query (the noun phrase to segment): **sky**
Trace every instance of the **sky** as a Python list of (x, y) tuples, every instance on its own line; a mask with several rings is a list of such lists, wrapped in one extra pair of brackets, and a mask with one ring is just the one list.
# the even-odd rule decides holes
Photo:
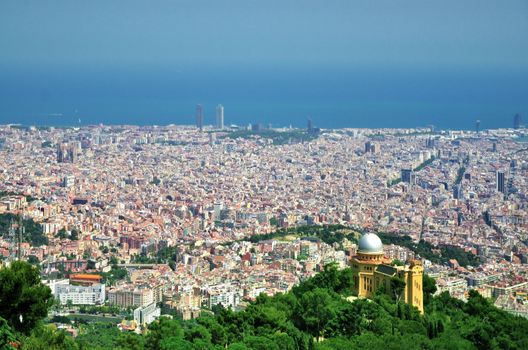
[(0, 5), (0, 62), (7, 66), (72, 66), (88, 64), (107, 65), (151, 65), (174, 66), (193, 63), (262, 65), (331, 64), (353, 63), (363, 65), (403, 65), (473, 67), (505, 66), (522, 69), (528, 69), (528, 0), (426, 1), (422, 0), (382, 1), (315, 1), (311, 0), (297, 1), (129, 1), (47, 1), (1, 0)]
[[(0, 94), (13, 94), (9, 86), (53, 73), (66, 83), (72, 74), (84, 73), (91, 77), (100, 76), (100, 86), (105, 85), (105, 77), (111, 72), (141, 80), (143, 76), (153, 76), (167, 72), (173, 75), (212, 72), (236, 75), (264, 71), (301, 75), (308, 71), (333, 74), (344, 71), (372, 71), (377, 73), (412, 70), (429, 74), (456, 73), (527, 75), (528, 68), (528, 0), (452, 0), (436, 1), (418, 0), (276, 1), (272, 0), (262, 1), (201, 1), (146, 1), (2, 0), (0, 4)], [(16, 112), (17, 105), (7, 103), (10, 115)], [(0, 118), (4, 118), (8, 111), (0, 106)]]

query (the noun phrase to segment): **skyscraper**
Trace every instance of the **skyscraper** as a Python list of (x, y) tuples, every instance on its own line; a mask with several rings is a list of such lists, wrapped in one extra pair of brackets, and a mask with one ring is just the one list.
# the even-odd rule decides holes
[(497, 171), (496, 176), (496, 190), (506, 195), (505, 171)]
[(462, 185), (460, 184), (458, 184), (453, 187), (453, 198), (456, 199), (461, 199), (463, 198)]
[(224, 129), (224, 108), (220, 103), (216, 108), (216, 128), (219, 129)]
[(476, 120), (476, 123), (475, 127), (476, 133), (479, 133), (480, 129), (480, 120)]
[(432, 138), (428, 138), (427, 140), (426, 138), (426, 147), (429, 148), (435, 148), (436, 146), (436, 140)]
[(522, 125), (522, 118), (520, 114), (518, 113), (514, 116), (514, 120), (513, 123), (514, 129), (520, 129)]
[(365, 144), (365, 151), (363, 152), (368, 153), (371, 151), (372, 144), (371, 141), (367, 141)]
[(412, 169), (401, 169), (401, 178), (402, 182), (407, 182), (405, 183), (413, 184), (414, 182), (414, 173)]
[(196, 127), (200, 130), (204, 129), (203, 128), (204, 117), (203, 116), (203, 108), (201, 104), (198, 104), (196, 107)]

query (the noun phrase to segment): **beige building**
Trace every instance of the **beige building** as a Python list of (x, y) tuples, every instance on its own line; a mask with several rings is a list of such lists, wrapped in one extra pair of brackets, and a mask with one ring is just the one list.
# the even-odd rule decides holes
[(405, 302), (418, 308), (423, 314), (423, 292), (422, 288), (423, 280), (423, 268), (420, 260), (408, 260), (404, 266), (397, 266), (391, 265), (391, 260), (385, 257), (381, 240), (376, 234), (368, 233), (361, 237), (359, 241), (357, 254), (351, 260), (351, 267), (354, 274), (354, 290), (358, 297), (370, 297), (378, 288), (385, 287), (388, 292), (391, 293), (391, 280), (394, 276), (405, 280), (405, 287), (402, 297)]
[(121, 307), (130, 307), (134, 306), (139, 307), (143, 307), (155, 302), (154, 294), (152, 289), (139, 287), (140, 288), (126, 287), (122, 287), (118, 288), (112, 289), (108, 292), (108, 299), (109, 303), (113, 305), (117, 305)]

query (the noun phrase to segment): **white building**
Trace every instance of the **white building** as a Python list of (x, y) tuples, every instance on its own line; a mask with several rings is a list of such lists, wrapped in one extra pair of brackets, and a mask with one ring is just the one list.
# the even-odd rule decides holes
[(156, 303), (152, 303), (143, 307), (139, 307), (134, 310), (134, 320), (140, 325), (147, 325), (151, 323), (155, 320), (160, 317), (161, 311), (159, 307), (157, 307)]
[(241, 298), (242, 292), (238, 287), (228, 283), (222, 284), (208, 287), (203, 290), (205, 298), (205, 304), (207, 308), (211, 308), (216, 305), (220, 304), (226, 308), (235, 308), (239, 303)]
[(75, 182), (75, 176), (71, 175), (66, 175), (62, 180), (62, 187), (68, 188), (74, 186)]
[(101, 284), (97, 283), (90, 286), (75, 285), (71, 285), (67, 279), (53, 283), (50, 287), (54, 296), (59, 300), (62, 305), (66, 305), (69, 299), (73, 305), (88, 305), (103, 304), (105, 301), (105, 284)]

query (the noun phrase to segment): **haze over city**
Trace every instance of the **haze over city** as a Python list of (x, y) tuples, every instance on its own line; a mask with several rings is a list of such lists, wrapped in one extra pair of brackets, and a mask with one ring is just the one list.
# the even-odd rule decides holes
[(288, 1), (6, 1), (0, 1), (0, 350), (481, 350), (528, 349), (528, 24), (528, 1)]
[(199, 1), (157, 1), (152, 4), (139, 1), (86, 2), (70, 1), (39, 2), (2, 1), (0, 20), (0, 122), (46, 125), (77, 125), (80, 117), (82, 124), (192, 124), (194, 105), (204, 104), (206, 121), (213, 124), (215, 104), (224, 103), (230, 122), (243, 125), (254, 122), (283, 126), (303, 126), (310, 115), (323, 127), (413, 127), (431, 125), (449, 129), (472, 128), (475, 120), (480, 119), (483, 128), (507, 127), (515, 113), (528, 114), (528, 45), (526, 41), (528, 4), (524, 1), (443, 1), (407, 1), (404, 6), (395, 1), (333, 1), (329, 4), (316, 1), (303, 1), (302, 6), (293, 1), (230, 1), (228, 5), (223, 2)]

